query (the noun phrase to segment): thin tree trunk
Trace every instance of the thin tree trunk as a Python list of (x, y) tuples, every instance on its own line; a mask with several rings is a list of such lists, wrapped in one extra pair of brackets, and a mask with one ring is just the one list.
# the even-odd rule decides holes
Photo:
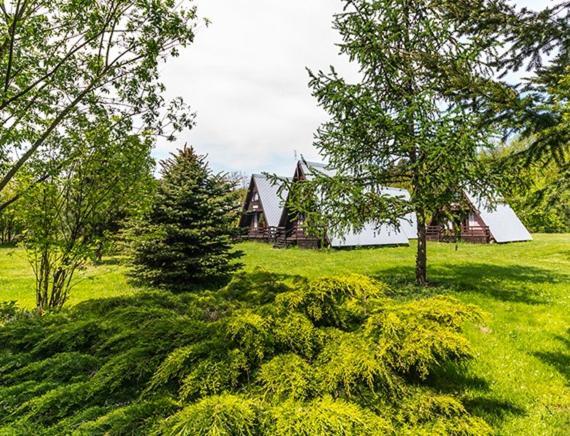
[(421, 209), (416, 211), (417, 219), (417, 228), (418, 244), (416, 258), (416, 283), (420, 286), (427, 286), (427, 242), (426, 231), (425, 212)]

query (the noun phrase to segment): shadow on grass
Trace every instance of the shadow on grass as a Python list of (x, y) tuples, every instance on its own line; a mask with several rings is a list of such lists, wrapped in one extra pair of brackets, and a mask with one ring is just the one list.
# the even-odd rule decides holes
[(493, 398), (483, 396), (463, 400), (463, 403), (466, 409), (472, 414), (483, 418), (493, 426), (505, 420), (508, 416), (515, 415), (522, 416), (526, 414), (524, 409), (509, 402)]
[(449, 363), (437, 369), (432, 373), (429, 379), (429, 385), (441, 392), (447, 394), (455, 393), (465, 389), (469, 389), (481, 392), (488, 392), (490, 388), (488, 382), (481, 377), (470, 375), (464, 366), (451, 363)]
[(565, 336), (556, 335), (553, 337), (564, 346), (565, 350), (542, 352), (535, 352), (531, 354), (555, 369), (565, 378), (567, 386), (570, 386), (570, 329), (568, 329)]
[(469, 413), (484, 419), (493, 426), (497, 425), (511, 415), (523, 415), (526, 413), (524, 409), (510, 402), (495, 398), (490, 393), (491, 389), (487, 380), (477, 376), (470, 375), (465, 367), (461, 365), (448, 364), (435, 371), (430, 378), (429, 383), (432, 388), (444, 394), (455, 395), (459, 392), (468, 392), (468, 398), (465, 398), (461, 401)]
[[(535, 305), (548, 303), (548, 298), (533, 289), (532, 285), (559, 283), (570, 279), (567, 275), (535, 267), (511, 265), (503, 266), (481, 263), (470, 263), (463, 265), (454, 265), (450, 264), (433, 266), (428, 269), (429, 279), (432, 286), (420, 292), (427, 294), (440, 294), (446, 291), (463, 292), (475, 292), (502, 301)], [(417, 296), (417, 289), (412, 285), (414, 278), (414, 267), (397, 267), (383, 270), (374, 276), (379, 279), (402, 288), (398, 293), (405, 294), (411, 292)]]
[(469, 392), (469, 398), (463, 399), (462, 402), (467, 410), (472, 414), (481, 417), (494, 426), (499, 424), (510, 415), (523, 415), (526, 413), (524, 409), (510, 402), (495, 398), (491, 396), (489, 383), (483, 378), (469, 374), (467, 368), (462, 365), (450, 364), (441, 367), (430, 376), (429, 385), (434, 389), (444, 394), (456, 395), (460, 392)]

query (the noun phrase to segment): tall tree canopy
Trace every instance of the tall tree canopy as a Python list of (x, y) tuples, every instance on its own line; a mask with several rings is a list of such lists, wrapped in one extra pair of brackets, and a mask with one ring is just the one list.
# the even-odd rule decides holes
[[(344, 0), (344, 11), (334, 17), (334, 27), (341, 33), (340, 51), (360, 66), (360, 82), (351, 84), (334, 71), (311, 73), (310, 84), (319, 103), (330, 115), (330, 119), (318, 131), (315, 145), (336, 172), (333, 176), (316, 172), (310, 180), (293, 187), (293, 204), (306, 215), (308, 224), (325, 221), (327, 231), (341, 234), (348, 228), (359, 229), (367, 222), (397, 222), (397, 218), (413, 210), (417, 215), (419, 240), (416, 269), (417, 282), (424, 285), (427, 281), (426, 222), (431, 213), (457, 200), (464, 190), (492, 196), (487, 171), (479, 159), (479, 150), (492, 144), (492, 132), (482, 125), (478, 112), (464, 103), (465, 96), (475, 101), (484, 91), (490, 93), (505, 92), (504, 88), (490, 79), (492, 72), (484, 66), (483, 55), (489, 48), (488, 41), (463, 37), (462, 11), (455, 2), (443, 0)], [(386, 196), (382, 188), (394, 185), (411, 186), (411, 202)], [(303, 211), (307, 196), (319, 199), (319, 206)]]
[(568, 158), (570, 154), (570, 1), (560, 1), (538, 12), (510, 5), (503, 0), (477, 1), (478, 7), (465, 16), (465, 28), (467, 33), (501, 41), (503, 46), (491, 63), (498, 73), (506, 74), (526, 70), (526, 77), (512, 89), (511, 98), (494, 102), (487, 110), (487, 117), (490, 122), (499, 122), (509, 135), (514, 131), (524, 139), (528, 147), (518, 150), (512, 157), (523, 160), (527, 165), (542, 164), (548, 166), (554, 162), (559, 168), (558, 178), (538, 194), (560, 200), (558, 194), (570, 189), (570, 168)]
[(180, 109), (184, 109), (183, 103), (177, 99), (170, 106), (170, 116), (164, 118), (162, 109), (166, 105), (161, 93), (163, 86), (160, 82), (158, 72), (159, 63), (193, 40), (196, 11), (191, 2), (121, 0), (74, 1), (70, 0), (11, 0), (0, 3), (0, 191), (4, 190), (15, 176), (45, 144), (52, 135), (73, 131), (78, 117), (96, 110), (105, 110), (109, 116), (121, 115), (123, 119), (131, 119), (131, 125), (126, 127), (136, 131), (142, 127), (164, 135), (168, 126), (177, 129), (190, 125), (193, 118)]

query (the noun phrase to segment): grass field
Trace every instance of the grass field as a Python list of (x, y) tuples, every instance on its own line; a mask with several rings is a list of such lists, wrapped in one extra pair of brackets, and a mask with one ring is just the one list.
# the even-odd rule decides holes
[[(463, 245), (431, 244), (429, 248), (430, 278), (433, 285), (421, 294), (445, 294), (454, 296), (465, 302), (477, 304), (489, 314), (484, 326), (468, 326), (468, 334), (477, 352), (477, 359), (462, 373), (451, 377), (447, 373), (436, 383), (444, 389), (457, 390), (459, 385), (468, 387), (464, 400), (469, 409), (485, 418), (501, 435), (570, 435), (570, 235), (536, 235), (534, 242), (508, 245)], [(351, 272), (365, 274), (390, 283), (395, 293), (406, 299), (420, 293), (412, 284), (415, 247), (404, 247), (323, 252), (292, 249), (276, 250), (264, 244), (247, 243), (239, 245), (245, 254), (245, 270), (254, 279), (259, 268), (283, 279), (293, 279), (298, 276), (313, 277)], [(85, 299), (137, 292), (125, 277), (125, 267), (114, 258), (99, 266), (83, 270), (74, 288), (70, 305)], [(16, 300), (21, 307), (34, 307), (33, 276), (22, 250), (4, 247), (0, 252), (0, 301)]]

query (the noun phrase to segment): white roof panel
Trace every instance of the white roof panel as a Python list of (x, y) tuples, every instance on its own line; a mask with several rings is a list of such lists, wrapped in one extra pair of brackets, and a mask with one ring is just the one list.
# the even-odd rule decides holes
[(415, 213), (410, 213), (400, 220), (400, 230), (406, 234), (409, 239), (417, 239), (417, 221)]
[(466, 193), (467, 196), (470, 201), (477, 209), (483, 221), (489, 228), (491, 234), (497, 243), (528, 241), (532, 240), (532, 236), (523, 224), (510, 206), (505, 203), (499, 203), (493, 208), (488, 205), (488, 202), (483, 199), (478, 199), (469, 193)]
[[(375, 225), (371, 223), (366, 225), (362, 231), (357, 233), (350, 232), (341, 238), (333, 238), (330, 244), (334, 247), (386, 245), (395, 245), (408, 244), (410, 239), (417, 239), (417, 222), (415, 213), (410, 213), (400, 220), (400, 226), (398, 230), (392, 226), (386, 225), (382, 225), (377, 230)], [(336, 171), (325, 164), (306, 161), (300, 161), (306, 176), (310, 178), (310, 170), (311, 168), (330, 176), (334, 175)], [(408, 191), (404, 189), (389, 187), (381, 189), (381, 193), (396, 197), (401, 197), (406, 200), (410, 200), (410, 195)]]
[(331, 246), (336, 248), (343, 247), (368, 246), (391, 245), (405, 245), (409, 244), (408, 236), (402, 231), (396, 230), (393, 226), (383, 225), (376, 229), (376, 226), (372, 224), (367, 224), (362, 231), (356, 233), (354, 232), (349, 232), (342, 238), (335, 237), (330, 240)]

